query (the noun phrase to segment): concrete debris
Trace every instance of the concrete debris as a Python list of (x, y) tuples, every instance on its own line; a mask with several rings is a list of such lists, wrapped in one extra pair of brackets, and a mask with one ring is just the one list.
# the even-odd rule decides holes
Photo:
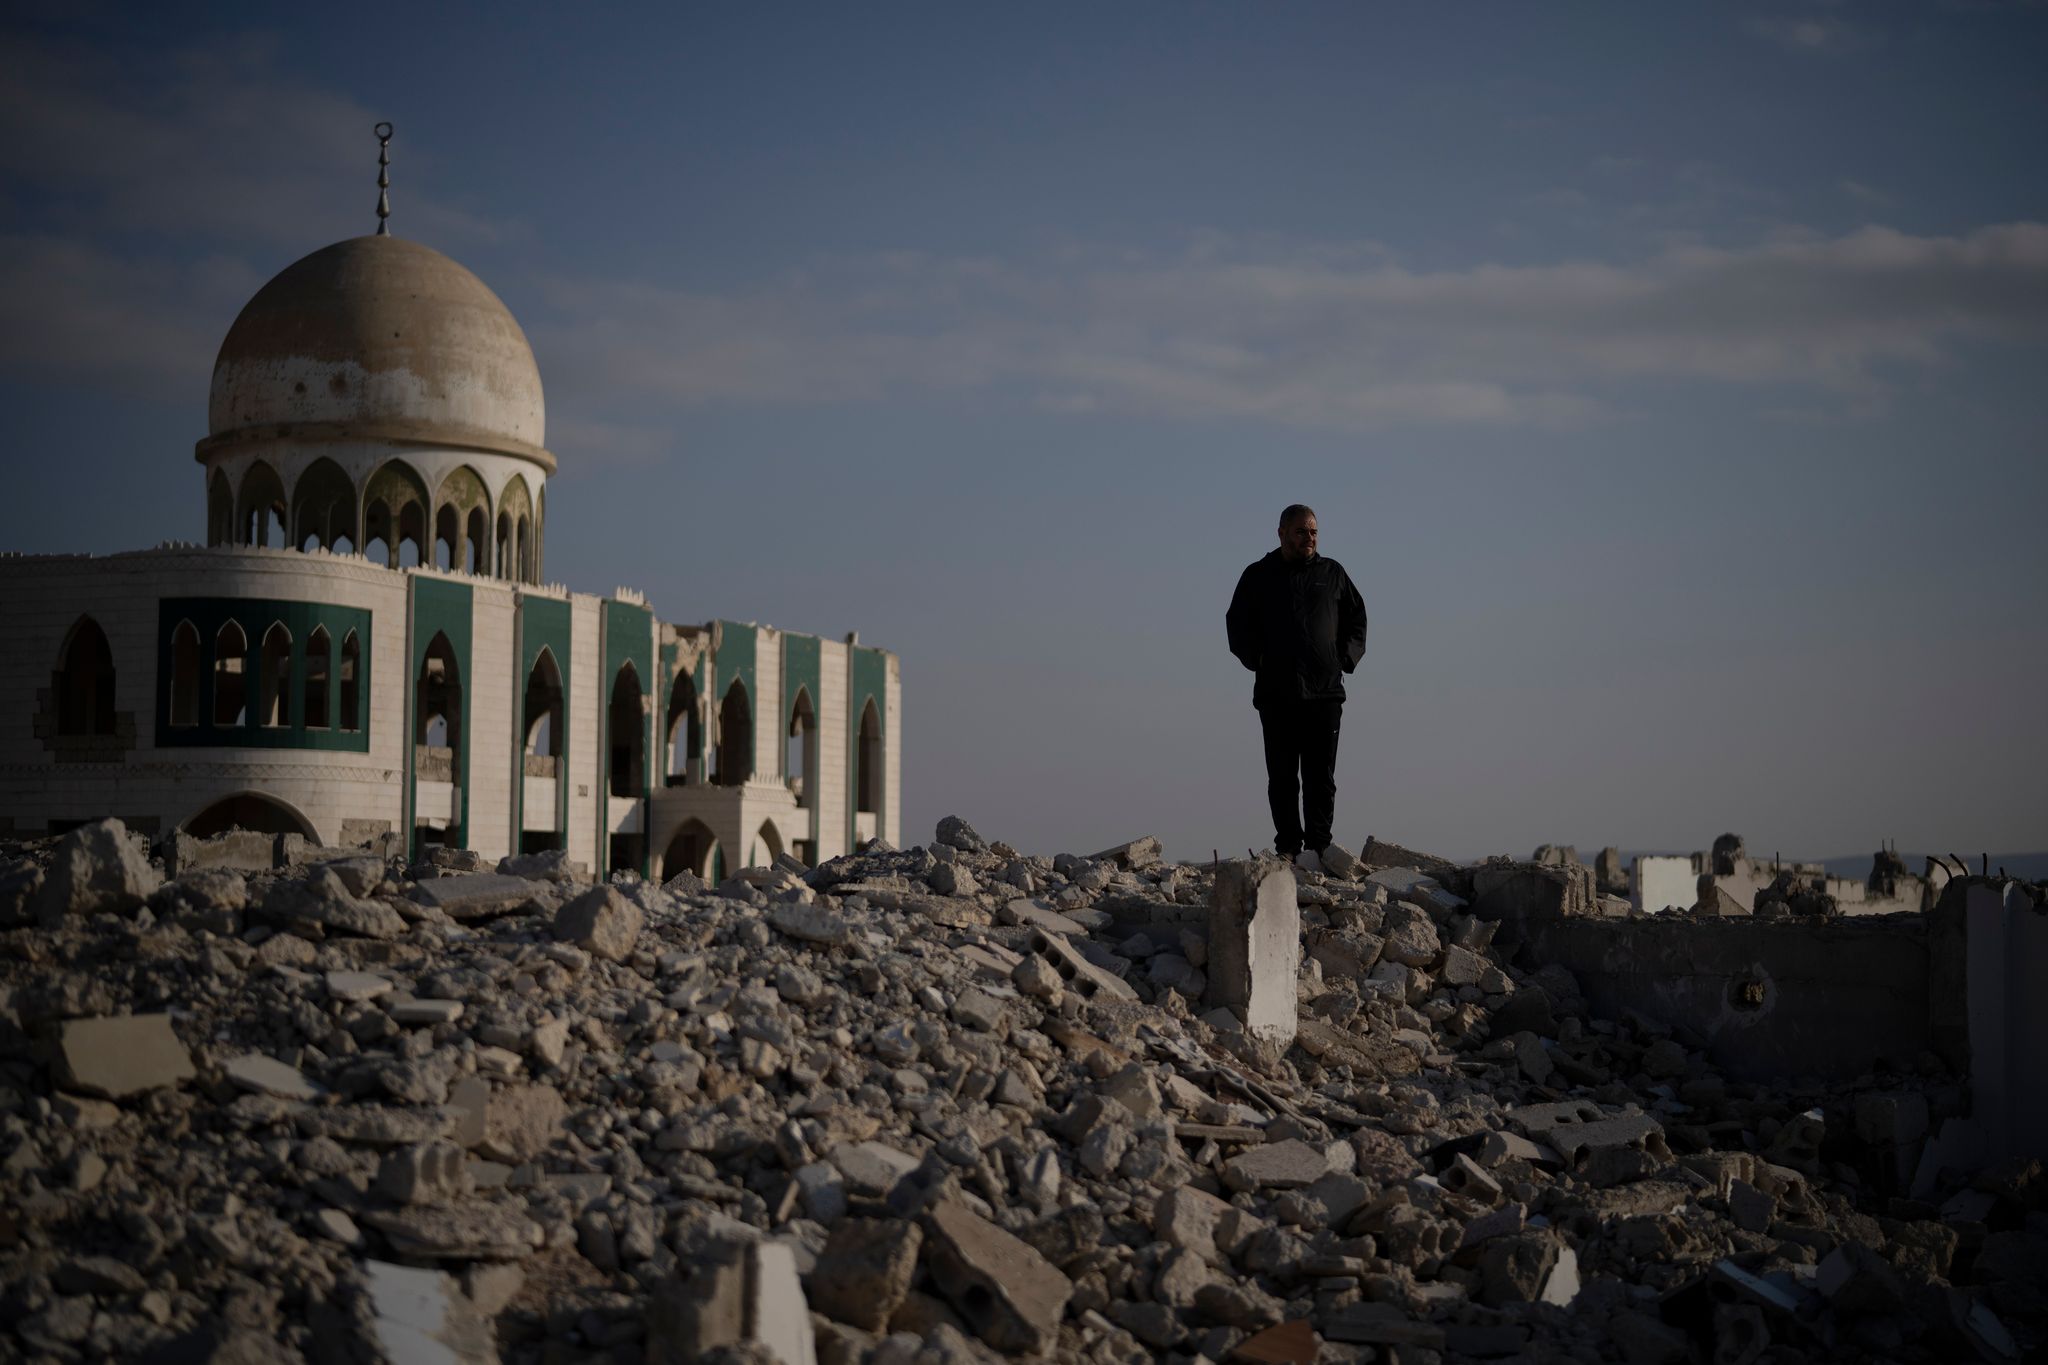
[(173, 1030), (171, 1015), (159, 1013), (116, 1017), (72, 1020), (61, 1025), (55, 1069), (61, 1082), (71, 1089), (116, 1100), (142, 1092), (172, 1086), (196, 1075), (190, 1055)]
[(1154, 838), (1052, 859), (1021, 854), (950, 816), (928, 848), (873, 847), (808, 870), (787, 859), (725, 880), (597, 885), (559, 853), (482, 861), (447, 849), (414, 866), (374, 851), (287, 849), (277, 837), (165, 844), (181, 868), (171, 881), (113, 821), (22, 847), (0, 869), (0, 1029), (0, 1357), (98, 1359), (968, 1363), (1018, 1355), (1081, 1362), (1582, 1361), (2027, 1359), (2048, 1347), (2048, 1179), (2032, 1158), (1988, 1166), (1937, 1136), (1968, 1117), (1966, 1078), (1911, 1055), (1837, 1083), (1761, 1081), (1718, 1069), (1715, 1048), (1680, 1023), (1593, 1004), (1608, 984), (1531, 949), (1542, 928), (1609, 914), (1617, 858), (1586, 867), (1566, 848), (1466, 868), (1376, 839), (1303, 862), (1168, 863)]

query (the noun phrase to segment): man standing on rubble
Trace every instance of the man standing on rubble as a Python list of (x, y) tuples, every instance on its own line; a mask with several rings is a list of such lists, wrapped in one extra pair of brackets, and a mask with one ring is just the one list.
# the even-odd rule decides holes
[(1367, 618), (1362, 599), (1342, 565), (1317, 554), (1317, 519), (1311, 507), (1293, 503), (1280, 514), (1278, 548), (1244, 569), (1225, 617), (1230, 651), (1256, 678), (1253, 700), (1261, 719), (1276, 851), (1290, 859), (1306, 848), (1320, 854), (1332, 841), (1335, 790), (1334, 773), (1344, 695), (1342, 675), (1354, 671), (1366, 649)]

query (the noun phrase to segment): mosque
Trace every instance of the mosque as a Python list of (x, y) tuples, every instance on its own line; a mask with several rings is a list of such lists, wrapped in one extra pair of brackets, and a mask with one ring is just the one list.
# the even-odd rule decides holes
[(298, 834), (322, 846), (447, 844), (491, 856), (555, 849), (595, 869), (716, 876), (787, 853), (813, 864), (878, 836), (900, 844), (900, 666), (888, 651), (729, 620), (664, 623), (637, 591), (585, 596), (545, 582), (546, 522), (557, 458), (545, 445), (542, 380), (521, 326), (488, 286), (446, 255), (387, 233), (388, 199), (380, 194), (378, 233), (330, 244), (287, 267), (255, 293), (227, 332), (212, 372), (207, 436), (195, 447), (204, 482), (206, 540), (117, 554), (0, 556), (0, 834), (38, 835), (109, 815), (150, 834), (209, 835), (231, 828)]

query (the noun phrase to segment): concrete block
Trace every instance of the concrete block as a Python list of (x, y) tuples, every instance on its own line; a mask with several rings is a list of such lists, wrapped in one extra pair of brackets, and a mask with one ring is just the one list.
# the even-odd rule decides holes
[(112, 1099), (182, 1082), (196, 1074), (190, 1055), (172, 1030), (169, 1013), (67, 1021), (59, 1032), (57, 1064), (61, 1082), (71, 1089)]
[(1483, 920), (1538, 920), (1593, 915), (1597, 901), (1592, 870), (1581, 865), (1553, 866), (1529, 863), (1490, 863), (1474, 871), (1472, 913)]
[(924, 1234), (916, 1224), (900, 1219), (854, 1218), (835, 1223), (811, 1274), (806, 1279), (811, 1306), (828, 1317), (876, 1333), (885, 1333), (890, 1317), (908, 1294), (915, 1276)]
[(971, 1329), (986, 1343), (1004, 1352), (1044, 1354), (1056, 1343), (1059, 1325), (1073, 1291), (1072, 1281), (1027, 1244), (957, 1203), (942, 1202), (926, 1216), (929, 1241), (927, 1264), (937, 1285)]
[(1221, 1172), (1224, 1183), (1236, 1190), (1299, 1188), (1310, 1185), (1329, 1173), (1329, 1161), (1324, 1152), (1297, 1138), (1251, 1148), (1228, 1161)]
[(1283, 863), (1233, 860), (1218, 867), (1209, 913), (1208, 1002), (1239, 1012), (1251, 1037), (1283, 1048), (1293, 1042), (1297, 1026), (1296, 976), (1300, 965), (1300, 919), (1294, 875)]
[(44, 928), (59, 928), (67, 916), (126, 912), (139, 906), (161, 885), (163, 878), (119, 819), (107, 818), (74, 829), (62, 838), (33, 901), (36, 918)]
[(552, 929), (556, 940), (573, 943), (596, 956), (613, 961), (624, 961), (632, 955), (644, 923), (644, 915), (640, 908), (609, 885), (595, 886), (572, 900), (558, 912)]
[(478, 919), (514, 911), (533, 897), (535, 887), (523, 877), (484, 873), (439, 877), (417, 883), (408, 894), (415, 902), (437, 908), (458, 920)]

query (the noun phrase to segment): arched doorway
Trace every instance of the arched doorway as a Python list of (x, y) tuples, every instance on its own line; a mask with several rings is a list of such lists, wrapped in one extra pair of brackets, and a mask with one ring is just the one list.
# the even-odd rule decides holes
[(75, 621), (66, 640), (53, 681), (57, 700), (57, 734), (64, 737), (115, 734), (115, 674), (110, 645), (100, 625), (88, 614)]
[(296, 833), (318, 843), (316, 832), (306, 818), (284, 802), (262, 793), (242, 792), (213, 802), (180, 826), (186, 834), (199, 838), (211, 837), (231, 829), (239, 829), (270, 834)]
[(563, 752), (563, 690), (560, 672), (550, 648), (542, 647), (526, 682), (523, 718), (525, 741), (524, 771), (527, 775), (553, 777), (558, 775)]
[(719, 785), (736, 786), (744, 784), (753, 774), (753, 739), (750, 707), (744, 683), (737, 678), (727, 690), (721, 704), (714, 782)]
[(663, 856), (660, 876), (669, 880), (685, 870), (708, 879), (715, 877), (715, 864), (720, 862), (718, 843), (709, 826), (694, 818), (685, 822), (672, 837)]
[(863, 709), (858, 733), (856, 787), (858, 812), (879, 815), (883, 796), (883, 759), (881, 731), (878, 712), (874, 699), (869, 697)]
[[(678, 673), (673, 685), (666, 713), (664, 752), (667, 756), (666, 786), (688, 785), (693, 779), (693, 766), (700, 763), (703, 745), (702, 722), (698, 707), (696, 686), (692, 676), (686, 671)], [(700, 769), (695, 776), (702, 778)]]

